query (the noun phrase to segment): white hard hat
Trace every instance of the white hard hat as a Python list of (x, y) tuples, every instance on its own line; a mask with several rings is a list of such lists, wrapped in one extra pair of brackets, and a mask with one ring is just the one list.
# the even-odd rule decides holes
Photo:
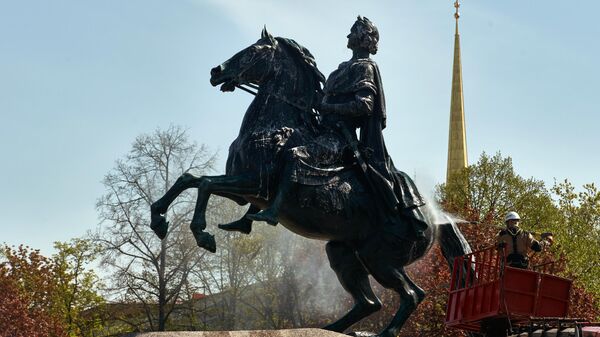
[(520, 220), (520, 218), (519, 214), (513, 211), (509, 212), (508, 212), (505, 217), (505, 222), (506, 222), (510, 220)]

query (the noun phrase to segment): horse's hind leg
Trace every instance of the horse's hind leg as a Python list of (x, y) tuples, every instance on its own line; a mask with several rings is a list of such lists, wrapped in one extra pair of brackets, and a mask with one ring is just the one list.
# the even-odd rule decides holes
[(342, 332), (358, 321), (381, 309), (381, 302), (373, 292), (369, 282), (368, 273), (356, 255), (354, 250), (344, 243), (331, 241), (326, 246), (326, 251), (332, 268), (336, 273), (338, 278), (344, 289), (351, 294), (355, 302), (354, 307), (345, 315), (337, 321), (323, 328), (325, 329), (338, 332)]
[[(391, 289), (398, 293), (400, 297), (400, 306), (387, 328), (378, 335), (380, 337), (396, 337), (402, 327), (421, 301), (425, 298), (425, 292), (419, 287), (409, 278), (404, 269), (404, 265), (405, 261), (394, 258), (398, 253), (394, 247), (386, 247), (385, 243), (381, 242), (372, 242), (372, 244), (359, 251), (359, 255), (368, 270), (379, 283), (386, 288)], [(393, 254), (395, 250), (396, 254)]]
[(425, 298), (425, 292), (414, 283), (408, 276), (402, 267), (395, 268), (390, 266), (381, 271), (377, 271), (377, 275), (372, 274), (378, 282), (388, 289), (392, 289), (398, 293), (400, 297), (400, 306), (387, 328), (378, 335), (378, 337), (396, 337), (398, 333), (407, 320), (417, 307), (419, 303)]

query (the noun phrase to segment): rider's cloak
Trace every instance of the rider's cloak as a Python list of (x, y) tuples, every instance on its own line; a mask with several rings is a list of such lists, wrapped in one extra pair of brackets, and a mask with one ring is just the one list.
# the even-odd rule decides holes
[[(357, 92), (366, 90), (372, 93), (375, 101), (371, 115), (352, 118), (345, 123), (352, 131), (360, 127), (360, 142), (363, 156), (369, 167), (368, 174), (372, 176), (371, 181), (377, 181), (379, 185), (387, 183), (393, 186), (393, 190), (398, 203), (398, 207), (402, 214), (413, 220), (413, 226), (422, 229), (426, 228), (426, 222), (420, 209), (425, 203), (412, 179), (406, 174), (395, 167), (387, 151), (383, 136), (383, 130), (386, 126), (386, 115), (385, 96), (378, 66), (373, 60), (367, 58), (363, 59), (353, 60), (342, 63), (329, 77), (324, 88), (326, 99), (335, 103), (341, 99), (354, 99)], [(374, 187), (380, 191), (387, 189)]]

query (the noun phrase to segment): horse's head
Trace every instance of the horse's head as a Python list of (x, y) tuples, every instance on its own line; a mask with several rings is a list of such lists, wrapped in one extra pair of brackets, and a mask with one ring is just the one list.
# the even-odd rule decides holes
[(211, 70), (211, 85), (216, 86), (222, 84), (221, 91), (233, 91), (237, 85), (246, 84), (254, 84), (260, 86), (270, 81), (272, 85), (280, 90), (286, 87), (289, 94), (312, 96), (317, 91), (321, 91), (320, 84), (325, 82), (323, 74), (319, 71), (312, 55), (307, 49), (290, 39), (272, 36), (265, 27), (262, 32), (261, 37), (257, 42), (239, 52), (225, 62)]
[(211, 70), (211, 75), (210, 82), (214, 87), (222, 83), (221, 91), (230, 91), (234, 90), (236, 85), (250, 83), (260, 85), (268, 78), (273, 75), (273, 61), (278, 53), (282, 53), (278, 46), (278, 41), (264, 28), (262, 32), (261, 37), (257, 42), (239, 52), (225, 62)]

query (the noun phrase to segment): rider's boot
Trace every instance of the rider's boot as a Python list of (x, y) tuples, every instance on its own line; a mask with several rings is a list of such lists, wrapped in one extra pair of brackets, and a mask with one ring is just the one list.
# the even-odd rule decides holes
[[(286, 164), (279, 180), (278, 190), (274, 200), (271, 204), (270, 207), (255, 214), (247, 214), (245, 218), (255, 221), (263, 221), (268, 223), (271, 225), (275, 225), (279, 222), (278, 218), (280, 207), (292, 184), (292, 180), (291, 179), (293, 171), (293, 166), (291, 158), (287, 157)], [(287, 156), (291, 156), (290, 152)]]
[(279, 222), (278, 217), (280, 208), (284, 198), (288, 191), (292, 183), (288, 176), (280, 182), (278, 191), (276, 196), (270, 207), (255, 214), (248, 214), (244, 217), (253, 221), (262, 221), (266, 222), (271, 225), (275, 225)]
[(252, 220), (247, 218), (247, 215), (251, 214), (255, 214), (260, 210), (257, 206), (251, 205), (246, 213), (242, 218), (232, 222), (225, 224), (220, 224), (217, 226), (221, 229), (228, 231), (235, 231), (240, 232), (245, 234), (249, 234), (252, 229)]
[(409, 229), (408, 235), (413, 235), (416, 240), (426, 239), (425, 232), (428, 228), (427, 224), (425, 222), (418, 220), (424, 218), (419, 209), (403, 209), (393, 188), (389, 181), (379, 174), (376, 173), (371, 175), (371, 181), (377, 184), (376, 191), (379, 195), (381, 204), (387, 213), (401, 215), (406, 219), (403, 221), (406, 225), (406, 220), (408, 220), (408, 225), (412, 230), (412, 234)]
[(253, 221), (244, 216), (242, 218), (232, 222), (225, 224), (219, 224), (217, 227), (226, 231), (235, 231), (240, 232), (244, 234), (248, 234), (251, 232), (252, 228), (252, 223)]

